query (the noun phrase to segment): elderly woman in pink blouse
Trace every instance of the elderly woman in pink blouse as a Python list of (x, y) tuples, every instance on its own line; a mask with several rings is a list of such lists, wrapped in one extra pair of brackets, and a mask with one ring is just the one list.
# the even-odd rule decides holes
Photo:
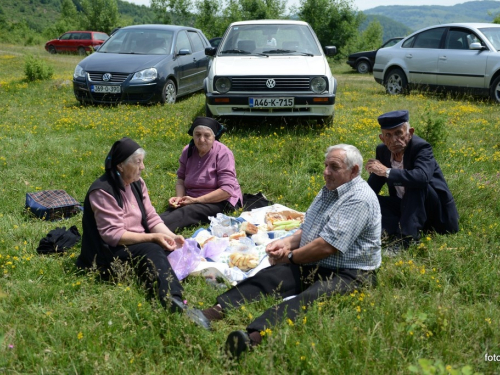
[(92, 184), (87, 193), (84, 203), (82, 249), (76, 263), (79, 268), (98, 270), (103, 275), (108, 275), (116, 261), (130, 262), (136, 269), (151, 294), (159, 298), (162, 305), (172, 311), (180, 312), (185, 310), (182, 295), (183, 289), (166, 256), (184, 243), (184, 238), (171, 232), (165, 225), (152, 205), (141, 173), (144, 169), (144, 150), (134, 141), (128, 138), (123, 138), (114, 143), (105, 161), (105, 173)]
[(242, 206), (243, 202), (242, 193), (236, 175), (234, 156), (230, 149), (218, 141), (226, 129), (214, 119), (206, 117), (197, 117), (188, 132), (193, 138), (189, 145), (184, 148), (179, 160), (180, 165), (177, 172), (176, 195), (169, 199), (170, 208), (160, 215), (166, 225), (172, 232), (185, 227), (209, 222), (208, 217), (227, 211), (233, 211), (237, 208)]

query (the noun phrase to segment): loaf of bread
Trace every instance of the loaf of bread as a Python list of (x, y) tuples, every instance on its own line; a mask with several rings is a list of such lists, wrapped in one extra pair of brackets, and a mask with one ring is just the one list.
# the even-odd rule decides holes
[(229, 236), (229, 239), (232, 240), (238, 240), (240, 238), (246, 237), (246, 233), (244, 231), (240, 231), (240, 232), (235, 233)]
[(243, 271), (247, 271), (254, 268), (258, 265), (258, 259), (256, 254), (250, 254), (234, 253), (230, 255), (229, 260), (229, 267), (237, 267), (241, 270)]
[(254, 225), (251, 223), (246, 221), (242, 223), (240, 227), (240, 230), (245, 232), (245, 233), (250, 235), (257, 234), (258, 232), (258, 228)]

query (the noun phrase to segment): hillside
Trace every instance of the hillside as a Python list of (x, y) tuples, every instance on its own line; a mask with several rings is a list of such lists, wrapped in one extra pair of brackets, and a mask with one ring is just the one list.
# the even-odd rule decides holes
[(494, 1), (486, 0), (482, 1), (471, 1), (451, 6), (380, 6), (363, 11), (367, 15), (385, 16), (405, 25), (414, 31), (421, 29), (421, 28), (438, 24), (454, 22), (492, 22), (495, 16), (500, 13), (500, 1)]
[(383, 28), (383, 35), (382, 39), (385, 41), (393, 37), (402, 37), (408, 35), (414, 31), (403, 23), (395, 21), (387, 16), (381, 15), (374, 15), (365, 13), (366, 17), (365, 21), (360, 25), (360, 31), (362, 31), (372, 22), (376, 20), (380, 23)]
[[(18, 0), (14, 1), (0, 1), (0, 15), (4, 15), (5, 19), (9, 22), (20, 22), (25, 21), (31, 29), (41, 32), (56, 21), (59, 17), (61, 10), (61, 0)], [(154, 22), (155, 15), (151, 8), (144, 5), (140, 6), (126, 2), (127, 1), (117, 0), (118, 9), (120, 14), (120, 18), (130, 20), (137, 24)], [(72, 0), (77, 9), (81, 9), (80, 0)]]

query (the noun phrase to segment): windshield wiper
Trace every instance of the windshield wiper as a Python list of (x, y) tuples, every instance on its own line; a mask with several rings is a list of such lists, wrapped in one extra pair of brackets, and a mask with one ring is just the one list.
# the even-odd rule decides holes
[(274, 49), (276, 50), (263, 51), (263, 53), (274, 54), (281, 54), (296, 53), (300, 54), (304, 56), (314, 56), (313, 54), (299, 51), (294, 50), (278, 49)]
[(248, 51), (246, 51), (238, 49), (231, 49), (227, 50), (221, 51), (221, 54), (228, 53), (245, 54), (250, 54), (250, 52)]

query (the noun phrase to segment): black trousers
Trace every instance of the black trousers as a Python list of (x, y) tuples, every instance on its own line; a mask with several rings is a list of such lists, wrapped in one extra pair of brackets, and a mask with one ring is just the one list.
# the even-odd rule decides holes
[(443, 210), (447, 209), (440, 200), (435, 190), (430, 187), (426, 189), (406, 189), (404, 199), (401, 199), (396, 196), (377, 196), (381, 207), (382, 221), (382, 229), (386, 231), (388, 235), (394, 235), (403, 237), (411, 237), (417, 240), (420, 238), (420, 231), (424, 231), (433, 230), (441, 234), (450, 233), (454, 233), (458, 231), (458, 220), (451, 217), (458, 218), (458, 214), (454, 215), (443, 215)]
[(296, 295), (296, 297), (285, 301), (267, 310), (247, 327), (248, 332), (261, 331), (274, 326), (288, 319), (295, 321), (299, 314), (314, 301), (323, 296), (327, 297), (336, 294), (347, 294), (358, 288), (377, 284), (375, 271), (367, 271), (352, 269), (340, 269), (334, 270), (322, 267), (286, 264), (281, 264), (261, 270), (253, 277), (244, 280), (217, 298), (217, 302), (221, 305), (223, 309), (234, 308), (245, 303), (259, 300), (265, 295), (273, 295), (284, 298)]
[(234, 211), (235, 207), (227, 201), (223, 201), (216, 203), (210, 203), (204, 204), (198, 203), (176, 208), (171, 207), (165, 212), (160, 215), (167, 227), (173, 232), (179, 229), (195, 225), (205, 224), (209, 223), (208, 216), (215, 216), (219, 213), (230, 211)]
[(157, 244), (153, 243), (141, 243), (123, 247), (121, 246), (114, 249), (113, 254), (115, 258), (132, 264), (142, 282), (146, 283), (146, 288), (151, 295), (159, 298), (161, 304), (166, 308), (170, 307), (170, 302), (165, 299), (169, 296), (182, 300), (182, 295), (183, 289), (172, 268), (167, 257), (170, 252), (165, 250)]

